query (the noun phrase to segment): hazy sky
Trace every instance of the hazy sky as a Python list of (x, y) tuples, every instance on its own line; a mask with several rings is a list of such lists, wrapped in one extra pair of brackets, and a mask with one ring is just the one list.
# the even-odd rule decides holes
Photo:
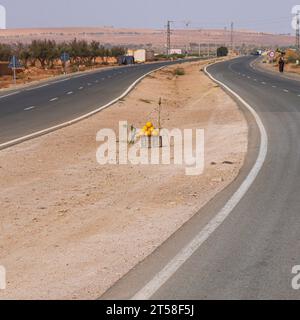
[(173, 26), (179, 28), (184, 27), (184, 21), (191, 21), (190, 28), (220, 28), (229, 27), (231, 21), (234, 21), (237, 28), (242, 28), (279, 33), (293, 32), (291, 25), (291, 10), (294, 5), (300, 4), (300, 0), (285, 0), (280, 2), (273, 0), (222, 0), (207, 1), (197, 0), (116, 0), (75, 0), (71, 1), (61, 0), (52, 0), (48, 1), (36, 0), (0, 0), (0, 4), (4, 5), (7, 10), (7, 28), (45, 27), (88, 26), (103, 26), (128, 27), (163, 28), (168, 19), (176, 21)]

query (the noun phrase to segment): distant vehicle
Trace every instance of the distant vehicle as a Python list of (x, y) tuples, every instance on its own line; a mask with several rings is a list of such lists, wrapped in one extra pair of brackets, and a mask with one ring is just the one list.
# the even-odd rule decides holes
[(121, 65), (133, 65), (135, 62), (135, 60), (133, 56), (120, 56), (118, 59), (118, 64)]
[(251, 53), (251, 54), (255, 56), (261, 56), (263, 52), (262, 50), (257, 50)]

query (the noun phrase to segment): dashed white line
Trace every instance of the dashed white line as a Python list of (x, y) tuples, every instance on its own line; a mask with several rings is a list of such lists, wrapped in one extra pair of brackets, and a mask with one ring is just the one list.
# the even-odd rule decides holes
[(277, 86), (273, 85), (272, 88), (277, 88)]
[(78, 90), (81, 90), (85, 87), (79, 87)]
[(287, 93), (289, 93), (289, 90), (285, 89), (283, 91)]
[(66, 94), (69, 95), (73, 94), (73, 91), (71, 91)]
[(261, 84), (266, 85), (266, 82), (261, 82)]
[(32, 106), (31, 107), (25, 108), (24, 111), (28, 111), (34, 109), (36, 107)]
[(57, 97), (50, 99), (50, 103), (51, 102), (58, 100), (58, 97)]

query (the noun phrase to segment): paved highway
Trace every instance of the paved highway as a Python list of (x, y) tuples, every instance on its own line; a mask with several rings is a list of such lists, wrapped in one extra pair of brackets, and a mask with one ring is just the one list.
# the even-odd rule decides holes
[(247, 160), (237, 180), (215, 198), (149, 257), (130, 272), (105, 294), (101, 299), (128, 299), (132, 298), (167, 299), (300, 299), (300, 291), (292, 289), (292, 268), (300, 263), (300, 150), (299, 146), (300, 136), (300, 82), (252, 69), (250, 65), (254, 58), (243, 57), (238, 59), (210, 66), (207, 71), (242, 97), (257, 113), (262, 121), (268, 137), (268, 145), (266, 158), (257, 177), (245, 195), (221, 225), (190, 255), (186, 255), (184, 260), (177, 259), (184, 248), (186, 249), (224, 206), (247, 178), (250, 171), (257, 162), (262, 140), (258, 127), (251, 113), (242, 106), (249, 123), (249, 147)]
[(95, 72), (71, 76), (53, 81), (48, 82), (22, 89), (0, 94), (0, 145), (7, 142), (60, 124), (64, 122), (69, 121), (88, 113), (108, 103), (121, 95), (129, 86), (146, 73), (165, 65), (173, 63), (171, 62), (159, 63), (139, 65), (102, 70)]

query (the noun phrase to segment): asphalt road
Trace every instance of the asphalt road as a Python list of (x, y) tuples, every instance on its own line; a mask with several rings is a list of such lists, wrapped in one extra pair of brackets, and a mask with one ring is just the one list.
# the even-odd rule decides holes
[[(300, 291), (294, 290), (291, 285), (293, 277), (292, 268), (300, 263), (300, 153), (299, 149), (300, 133), (300, 82), (252, 69), (249, 64), (254, 60), (250, 56), (214, 65), (207, 69), (212, 75), (237, 93), (254, 108), (262, 120), (268, 136), (268, 151), (266, 160), (258, 176), (246, 194), (223, 223), (204, 243), (166, 282), (162, 282), (160, 288), (150, 297), (155, 300), (172, 299), (300, 299)], [(258, 129), (251, 114), (245, 110), (250, 129), (248, 157), (238, 179), (214, 199), (149, 257), (131, 271), (104, 295), (100, 299), (130, 299), (155, 277), (207, 224), (224, 206), (245, 179), (255, 162), (259, 151), (260, 139)]]
[(105, 69), (90, 73), (72, 76), (48, 82), (22, 89), (0, 94), (0, 144), (49, 128), (74, 119), (90, 112), (108, 103), (118, 97), (134, 82), (146, 73), (165, 65), (175, 63), (173, 62), (166, 62), (162, 63), (146, 64), (109, 69)]

